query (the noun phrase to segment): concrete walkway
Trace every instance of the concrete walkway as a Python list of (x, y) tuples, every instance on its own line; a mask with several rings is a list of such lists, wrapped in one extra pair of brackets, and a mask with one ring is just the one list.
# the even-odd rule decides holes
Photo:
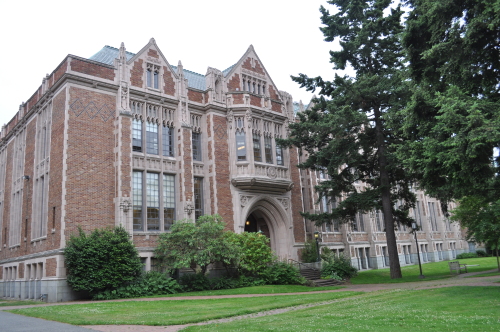
[[(2, 312), (6, 310), (34, 307), (32, 306), (22, 306), (0, 307), (0, 312), (1, 330), (16, 332), (47, 331), (55, 332), (62, 331), (74, 332), (85, 331), (119, 332), (123, 331), (146, 332), (155, 332), (159, 331), (168, 332), (175, 332), (192, 325), (203, 325), (215, 323), (222, 323), (247, 318), (258, 317), (268, 315), (273, 315), (294, 310), (337, 302), (338, 300), (310, 304), (267, 311), (258, 313), (204, 322), (195, 324), (164, 326), (118, 325), (100, 325), (79, 327), (61, 323), (48, 321), (41, 319), (33, 318)], [(319, 291), (319, 293), (351, 291), (368, 292), (391, 289), (410, 289), (415, 290), (459, 286), (493, 286), (500, 287), (500, 276), (486, 277), (480, 277), (464, 278), (484, 273), (498, 271), (496, 270), (463, 274), (453, 277), (440, 280), (387, 284), (378, 284), (348, 285), (342, 289), (329, 291)], [(305, 293), (280, 293), (278, 294), (257, 294), (210, 296), (175, 297), (153, 298), (129, 299), (106, 301), (79, 301), (60, 303), (51, 303), (36, 306), (51, 306), (94, 303), (113, 302), (136, 301), (160, 301), (193, 300), (222, 298), (260, 297), (301, 294)]]

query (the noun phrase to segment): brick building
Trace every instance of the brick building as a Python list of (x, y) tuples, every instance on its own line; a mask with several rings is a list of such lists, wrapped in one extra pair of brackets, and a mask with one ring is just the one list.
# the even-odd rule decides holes
[[(316, 202), (313, 186), (327, 175), (296, 169), (300, 157), (296, 149), (285, 149), (276, 144), (275, 138), (287, 136), (289, 122), (294, 120), (294, 113), (303, 106), (294, 102), (289, 94), (278, 90), (252, 46), (234, 65), (222, 71), (209, 67), (205, 76), (184, 69), (180, 61), (176, 67), (169, 63), (152, 38), (145, 47), (135, 54), (107, 46), (89, 59), (68, 55), (52, 73), (44, 78), (40, 87), (20, 108), (15, 117), (1, 129), (0, 138), (0, 297), (32, 299), (46, 293), (49, 301), (64, 301), (77, 297), (66, 285), (63, 252), (66, 241), (80, 226), (85, 230), (122, 225), (131, 235), (148, 271), (152, 267), (153, 251), (158, 233), (167, 231), (174, 220), (196, 218), (201, 215), (218, 213), (223, 217), (229, 229), (236, 232), (261, 231), (270, 238), (272, 247), (281, 258), (297, 260), (304, 241), (318, 228), (303, 220), (299, 211), (331, 208), (324, 202)], [(321, 227), (323, 245), (335, 250), (349, 252), (355, 265), (362, 269), (386, 266), (385, 235), (380, 228), (380, 212), (358, 217), (352, 224), (339, 227), (334, 224)], [(460, 230), (447, 223), (437, 223), (444, 217), (439, 215), (438, 203), (420, 194), (418, 214), (425, 231), (418, 234), (427, 260), (446, 259), (466, 249)], [(402, 228), (398, 236), (402, 264), (413, 264), (412, 238)]]

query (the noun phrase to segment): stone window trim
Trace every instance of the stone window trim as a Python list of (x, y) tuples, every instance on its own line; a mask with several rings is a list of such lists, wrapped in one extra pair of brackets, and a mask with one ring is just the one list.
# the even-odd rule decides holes
[(266, 94), (266, 90), (267, 83), (264, 79), (260, 79), (249, 75), (247, 74), (242, 74), (242, 80), (241, 91), (261, 96)]
[(194, 213), (195, 220), (197, 220), (200, 216), (204, 215), (204, 182), (204, 178), (202, 177), (194, 177), (193, 180), (193, 185), (194, 189), (193, 193)]
[(160, 73), (161, 67), (157, 65), (150, 63), (146, 63), (146, 72), (145, 70), (146, 77), (145, 81), (146, 83), (146, 87), (150, 89), (159, 90), (160, 88)]

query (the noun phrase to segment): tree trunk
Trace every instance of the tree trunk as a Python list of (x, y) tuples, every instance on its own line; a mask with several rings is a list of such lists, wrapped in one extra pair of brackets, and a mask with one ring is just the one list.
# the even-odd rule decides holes
[(498, 249), (498, 245), (497, 243), (496, 252), (497, 262), (498, 270), (500, 273), (500, 267), (499, 254)]
[(391, 279), (395, 279), (402, 278), (401, 267), (400, 268), (399, 258), (394, 227), (394, 223), (392, 210), (391, 193), (389, 175), (386, 168), (387, 164), (386, 151), (385, 143), (380, 111), (378, 107), (374, 107), (374, 111), (376, 130), (378, 155), (380, 171), (381, 190), (382, 208), (384, 216), (386, 237), (390, 264), (390, 275)]

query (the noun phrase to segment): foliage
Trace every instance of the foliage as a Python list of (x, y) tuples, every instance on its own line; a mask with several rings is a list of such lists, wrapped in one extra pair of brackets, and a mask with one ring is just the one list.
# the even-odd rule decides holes
[(156, 257), (165, 265), (171, 269), (192, 268), (195, 273), (198, 266), (202, 273), (206, 273), (208, 266), (213, 263), (220, 262), (227, 266), (235, 264), (239, 254), (239, 249), (228, 233), (224, 231), (225, 224), (219, 215), (205, 215), (197, 219), (195, 223), (185, 220), (178, 221), (173, 224), (170, 232), (160, 234), (157, 246), (155, 250)]
[(306, 280), (300, 276), (298, 269), (293, 265), (286, 262), (276, 261), (269, 265), (266, 269), (261, 272), (260, 275), (264, 280), (266, 284), (277, 285), (300, 284), (305, 284)]
[(457, 254), (456, 259), (461, 259), (474, 258), (478, 258), (478, 255), (475, 253), (462, 253), (458, 255)]
[(498, 258), (498, 251), (500, 248), (500, 200), (492, 201), (491, 203), (489, 198), (478, 196), (466, 196), (460, 200), (457, 208), (452, 211), (452, 215), (450, 219), (456, 221), (460, 222), (461, 226), (467, 229), (467, 239), (479, 243), (485, 243), (491, 248), (496, 250), (496, 253), (499, 272), (500, 270), (500, 261)]
[(238, 248), (239, 252), (238, 265), (238, 269), (245, 274), (258, 274), (262, 271), (273, 261), (273, 257), (268, 238), (260, 233), (248, 232), (237, 234), (230, 232), (228, 236), (233, 245)]
[(180, 276), (180, 283), (182, 287), (185, 292), (197, 291), (210, 290), (210, 282), (208, 277), (203, 273), (188, 273)]
[(113, 290), (127, 283), (135, 281), (139, 276), (142, 270), (142, 266), (137, 250), (129, 238), (129, 234), (122, 227), (117, 227), (113, 229), (97, 229), (93, 231), (88, 235), (80, 228), (78, 236), (72, 234), (69, 240), (64, 251), (65, 263), (68, 272), (67, 281), (71, 288), (77, 291), (85, 291), (92, 295), (107, 289)]
[(487, 257), (489, 256), (484, 250), (478, 249), (480, 250), (476, 250), (476, 252), (475, 252), (478, 256), (479, 257)]
[(302, 262), (307, 263), (312, 263), (317, 261), (317, 248), (316, 241), (314, 240), (308, 239), (305, 243), (303, 248), (301, 252), (301, 258)]
[[(299, 121), (290, 125), (291, 137), (279, 142), (287, 146), (295, 145), (308, 153), (307, 159), (299, 164), (301, 169), (326, 170), (330, 178), (315, 187), (320, 197), (327, 197), (330, 203), (336, 202), (337, 206), (329, 213), (304, 213), (305, 218), (315, 221), (317, 225), (335, 220), (344, 223), (354, 220), (357, 211), (366, 212), (374, 209), (383, 211), (388, 248), (391, 265), (391, 278), (401, 278), (394, 226), (396, 222), (410, 225), (412, 220), (408, 216), (408, 211), (414, 205), (415, 197), (409, 186), (413, 179), (408, 177), (396, 155), (396, 147), (402, 143), (397, 131), (402, 121), (400, 114), (410, 93), (401, 72), (404, 67), (404, 55), (399, 36), (403, 30), (401, 23), (403, 12), (400, 6), (392, 6), (390, 0), (357, 1), (331, 0), (329, 4), (335, 5), (335, 15), (323, 7), (320, 9), (324, 26), (320, 28), (328, 42), (339, 41), (342, 50), (330, 52), (334, 69), (345, 69), (349, 66), (355, 73), (355, 77), (336, 75), (334, 81), (325, 81), (320, 77), (310, 78), (303, 74), (291, 78), (309, 91), (319, 90), (320, 97), (313, 101), (314, 105), (302, 113), (298, 113)], [(363, 181), (367, 186), (361, 192), (354, 183)], [(338, 197), (346, 197), (339, 202)]]
[(399, 150), (407, 171), (418, 178), (419, 184), (428, 194), (438, 197), (443, 203), (466, 196), (487, 196), (498, 197), (500, 178), (494, 176), (498, 171), (493, 162), (493, 149), (500, 144), (500, 57), (498, 40), (500, 35), (500, 6), (498, 1), (480, 0), (457, 1), (451, 0), (408, 0), (412, 10), (408, 16), (403, 42), (407, 52), (413, 93), (408, 107), (403, 114), (406, 144)]
[(329, 277), (335, 279), (348, 280), (356, 276), (358, 272), (356, 268), (352, 266), (350, 257), (343, 254), (338, 254), (340, 255), (323, 256), (328, 259), (323, 261), (321, 271), (321, 277)]
[(98, 293), (92, 298), (95, 300), (106, 300), (124, 298), (128, 298), (148, 296), (159, 295), (174, 294), (182, 291), (181, 287), (176, 280), (169, 277), (163, 273), (152, 271), (145, 273), (136, 281), (128, 285), (120, 287), (114, 290), (107, 290)]

